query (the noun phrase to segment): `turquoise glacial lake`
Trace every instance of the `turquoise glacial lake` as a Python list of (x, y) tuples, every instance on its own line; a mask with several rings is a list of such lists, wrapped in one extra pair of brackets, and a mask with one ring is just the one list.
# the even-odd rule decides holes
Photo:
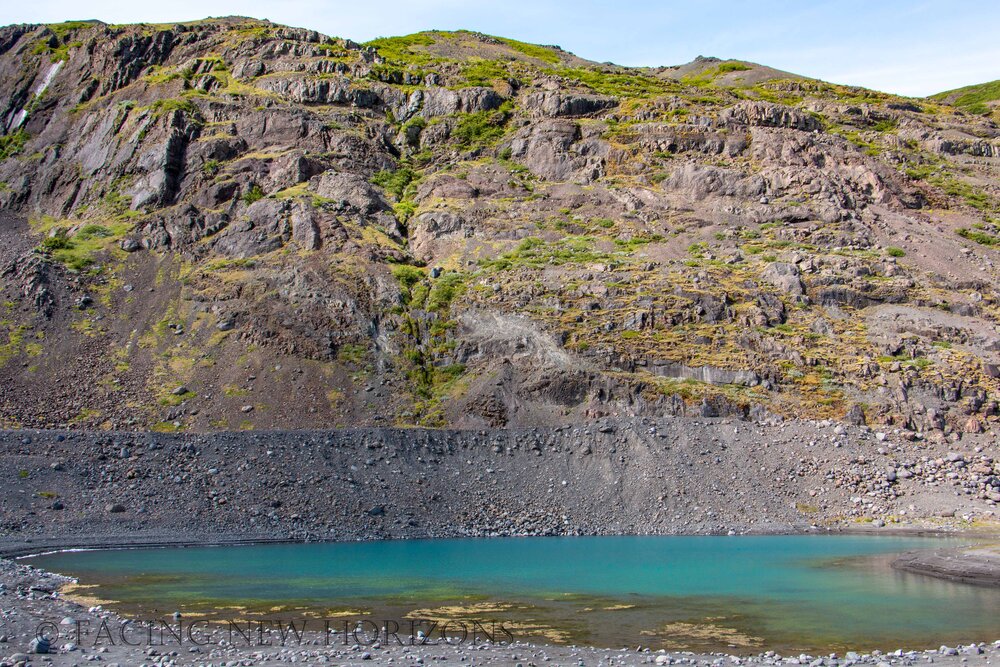
[(331, 543), (69, 552), (34, 557), (31, 564), (78, 578), (76, 595), (101, 600), (112, 609), (147, 620), (181, 611), (186, 618), (373, 619), (503, 622), (517, 639), (543, 642), (752, 653), (770, 649), (786, 652), (915, 648), (1000, 639), (1000, 589), (953, 583), (891, 570), (892, 555), (908, 550), (961, 545), (960, 541), (921, 537), (817, 536), (511, 538)]

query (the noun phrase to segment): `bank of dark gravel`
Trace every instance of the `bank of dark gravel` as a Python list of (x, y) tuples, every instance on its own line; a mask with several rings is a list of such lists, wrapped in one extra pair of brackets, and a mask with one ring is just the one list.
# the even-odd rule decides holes
[[(8, 553), (71, 546), (285, 540), (340, 540), (477, 536), (782, 532), (879, 525), (890, 515), (905, 517), (901, 525), (932, 517), (936, 526), (970, 515), (989, 520), (993, 502), (886, 473), (897, 469), (903, 448), (867, 428), (810, 422), (759, 424), (723, 419), (608, 420), (586, 425), (546, 429), (459, 431), (395, 429), (195, 434), (41, 431), (0, 431), (0, 547)], [(968, 439), (959, 444), (971, 452), (976, 443)]]

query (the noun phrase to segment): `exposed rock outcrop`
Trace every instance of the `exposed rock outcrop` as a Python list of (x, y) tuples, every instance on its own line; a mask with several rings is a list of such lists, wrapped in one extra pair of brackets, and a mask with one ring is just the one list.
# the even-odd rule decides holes
[(912, 100), (804, 79), (755, 65), (703, 59), (682, 68), (636, 69), (590, 63), (556, 48), (531, 47), (472, 33), (435, 33), (367, 44), (232, 16), (169, 26), (112, 26), (94, 22), (0, 28), (0, 425), (180, 429), (224, 429), (348, 425), (506, 427), (584, 421), (610, 416), (697, 416), (765, 420), (804, 415), (899, 431), (903, 438), (939, 444), (992, 433), (1000, 416), (1000, 345), (997, 341), (1000, 191), (995, 182), (1000, 134), (993, 109), (968, 114), (945, 100)]

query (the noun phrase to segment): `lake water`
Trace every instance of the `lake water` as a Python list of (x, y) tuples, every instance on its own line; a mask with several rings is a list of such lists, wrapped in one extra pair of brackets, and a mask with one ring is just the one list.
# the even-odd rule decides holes
[(469, 539), (71, 552), (35, 557), (31, 564), (79, 578), (85, 595), (108, 601), (109, 607), (145, 618), (180, 610), (186, 617), (249, 618), (421, 619), (503, 621), (518, 639), (615, 647), (639, 645), (677, 650), (747, 652), (775, 649), (783, 652), (936, 647), (947, 643), (1000, 640), (1000, 589), (957, 584), (890, 570), (891, 556), (902, 551), (962, 544), (938, 539), (861, 536), (743, 536), (735, 537), (611, 537)]

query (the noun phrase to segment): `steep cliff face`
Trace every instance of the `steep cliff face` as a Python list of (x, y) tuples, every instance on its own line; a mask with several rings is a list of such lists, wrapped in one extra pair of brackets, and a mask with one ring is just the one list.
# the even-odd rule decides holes
[(562, 51), (471, 33), (426, 33), (363, 44), (248, 19), (233, 18), (167, 26), (82, 23), (0, 28), (0, 262), (4, 292), (0, 325), (0, 416), (7, 425), (101, 425), (165, 430), (403, 424), (476, 427), (554, 423), (616, 414), (795, 415), (884, 423), (935, 438), (994, 428), (1000, 386), (997, 272), (1000, 131), (995, 107), (969, 108), (836, 86), (745, 63), (702, 59), (680, 68), (630, 69), (590, 63)]

